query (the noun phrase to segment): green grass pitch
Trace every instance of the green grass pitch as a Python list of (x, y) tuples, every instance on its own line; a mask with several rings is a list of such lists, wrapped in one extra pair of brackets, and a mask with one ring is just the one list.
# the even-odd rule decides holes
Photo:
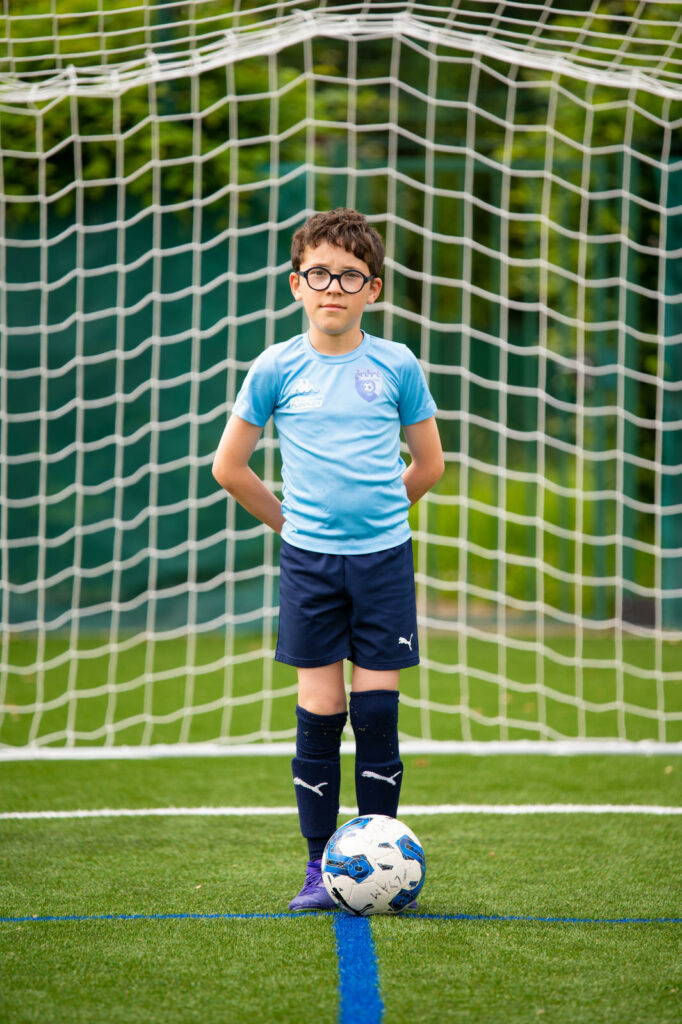
[[(305, 855), (294, 815), (277, 817), (155, 817), (0, 821), (0, 1017), (8, 1024), (20, 1022), (165, 1022), (338, 1022), (339, 982), (332, 915), (232, 917), (226, 915), (279, 915), (301, 883)], [(426, 850), (428, 873), (417, 916), (373, 919), (371, 925), (385, 1024), (415, 1022), (600, 1022), (678, 1022), (682, 1016), (682, 884), (680, 876), (682, 817), (631, 815), (469, 815), (409, 817)], [(291, 806), (294, 801), (286, 757), (227, 757), (138, 761), (4, 763), (0, 775), (0, 811), (263, 805)], [(682, 805), (682, 761), (676, 757), (408, 756), (402, 803), (594, 803)], [(353, 805), (352, 760), (344, 756), (342, 803)], [(606, 923), (625, 918), (646, 919), (635, 923)], [(81, 920), (42, 920), (73, 915)], [(573, 923), (540, 918), (574, 918)]]
[[(292, 739), (295, 731), (292, 711), (296, 686), (295, 669), (275, 664), (266, 716), (263, 703), (264, 674), (271, 662), (262, 638), (238, 633), (232, 640), (237, 663), (225, 669), (226, 637), (215, 634), (147, 640), (143, 634), (123, 640), (123, 648), (114, 656), (106, 634), (83, 634), (74, 653), (68, 636), (48, 636), (42, 649), (36, 637), (11, 634), (5, 639), (4, 658), (15, 668), (7, 673), (5, 696), (7, 712), (0, 717), (0, 743), (20, 746), (47, 737), (62, 744), (65, 731), (72, 730), (79, 744), (103, 744), (107, 722), (118, 745), (213, 741), (228, 734), (235, 739), (257, 737), (263, 729)], [(435, 706), (427, 715), (431, 737), (437, 740), (529, 739), (584, 736), (590, 738), (621, 736), (629, 740), (682, 741), (682, 643), (627, 635), (620, 642), (614, 633), (578, 637), (567, 633), (543, 637), (542, 656), (533, 648), (531, 635), (506, 639), (493, 632), (475, 637), (438, 633), (422, 637), (422, 652), (434, 663), (428, 674), (428, 696)], [(425, 716), (417, 702), (424, 695), (419, 667), (401, 673), (401, 731), (405, 736), (424, 737)], [(470, 735), (464, 733), (461, 705), (471, 708)], [(226, 693), (235, 700), (228, 716), (223, 707)], [(36, 666), (41, 659), (46, 667), (41, 673)], [(36, 701), (42, 710), (35, 716)]]

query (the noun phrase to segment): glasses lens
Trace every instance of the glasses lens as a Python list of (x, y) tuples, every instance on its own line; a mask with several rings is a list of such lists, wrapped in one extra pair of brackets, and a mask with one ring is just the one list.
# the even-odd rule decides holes
[(310, 287), (315, 290), (323, 290), (327, 288), (331, 279), (330, 273), (325, 268), (312, 268), (305, 273), (307, 281)]
[(344, 290), (349, 293), (355, 293), (361, 290), (365, 283), (365, 276), (359, 272), (349, 270), (342, 273), (340, 279), (341, 285)]

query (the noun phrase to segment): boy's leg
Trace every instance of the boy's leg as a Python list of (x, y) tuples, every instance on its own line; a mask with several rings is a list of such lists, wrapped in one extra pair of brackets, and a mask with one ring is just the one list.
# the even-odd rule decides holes
[(350, 718), (356, 741), (355, 778), (359, 814), (384, 814), (396, 818), (402, 781), (403, 765), (399, 756), (398, 723), (398, 692), (399, 670), (376, 671), (354, 666), (350, 710)]
[(317, 669), (299, 669), (299, 701), (296, 711), (298, 723), (297, 728), (296, 755), (291, 762), (298, 809), (301, 833), (307, 841), (309, 861), (306, 881), (301, 891), (290, 903), (291, 910), (328, 909), (335, 905), (328, 895), (321, 879), (320, 862), (327, 841), (336, 829), (339, 805), (340, 775), (340, 740), (347, 719), (342, 662)]
[(343, 663), (340, 659), (337, 663), (315, 668), (307, 668), (297, 667), (298, 687), (298, 704), (306, 710), (319, 715), (335, 714), (345, 712), (347, 707), (343, 673)]
[(419, 663), (417, 619), (412, 544), (409, 540), (397, 547), (362, 556), (348, 556), (347, 577), (352, 599), (350, 623), (351, 659), (354, 665), (350, 706), (350, 717), (356, 740), (356, 792), (360, 814), (384, 814), (396, 817), (403, 769), (399, 754), (398, 731), (398, 690), (400, 670)]
[(320, 859), (327, 841), (336, 829), (339, 804), (340, 778), (340, 744), (347, 717), (342, 663), (317, 669), (299, 670), (299, 702), (296, 709), (297, 723), (296, 755), (292, 761), (292, 766), (301, 832), (308, 842), (310, 860)]
[[(397, 818), (403, 767), (399, 755), (398, 724), (398, 695), (399, 670), (373, 671), (355, 666), (350, 701), (350, 717), (356, 740), (355, 780), (359, 814), (382, 814)], [(417, 900), (404, 909), (417, 910)]]

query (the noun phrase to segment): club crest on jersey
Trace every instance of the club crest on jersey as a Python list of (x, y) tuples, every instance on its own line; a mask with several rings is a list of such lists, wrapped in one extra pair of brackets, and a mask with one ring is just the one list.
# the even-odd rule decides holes
[(372, 402), (381, 394), (383, 386), (383, 379), (380, 371), (372, 369), (365, 369), (363, 370), (357, 370), (355, 376), (355, 386), (357, 391), (361, 398), (368, 402)]

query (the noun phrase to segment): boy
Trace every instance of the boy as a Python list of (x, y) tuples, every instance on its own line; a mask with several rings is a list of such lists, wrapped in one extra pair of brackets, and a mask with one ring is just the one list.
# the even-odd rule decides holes
[[(214, 460), (213, 476), (242, 506), (281, 535), (279, 631), (275, 658), (297, 667), (298, 689), (296, 755), (291, 763), (301, 831), (309, 846), (305, 885), (289, 905), (293, 912), (334, 907), (321, 879), (320, 862), (327, 841), (336, 828), (339, 805), (341, 735), (348, 717), (342, 664), (347, 657), (353, 665), (349, 711), (356, 742), (355, 781), (359, 813), (396, 816), (403, 768), (398, 749), (398, 689), (400, 668), (418, 664), (415, 587), (408, 509), (442, 476), (444, 461), (434, 414), (436, 408), (416, 358), (405, 346), (367, 335), (360, 326), (364, 308), (379, 298), (384, 251), (380, 236), (358, 212), (343, 208), (314, 215), (293, 236), (290, 287), (309, 318), (309, 332), (267, 349), (255, 360), (237, 397)], [(248, 466), (263, 427), (272, 414), (278, 432), (282, 457), (283, 499), (281, 503)], [(407, 469), (399, 451), (401, 425), (412, 460)]]

